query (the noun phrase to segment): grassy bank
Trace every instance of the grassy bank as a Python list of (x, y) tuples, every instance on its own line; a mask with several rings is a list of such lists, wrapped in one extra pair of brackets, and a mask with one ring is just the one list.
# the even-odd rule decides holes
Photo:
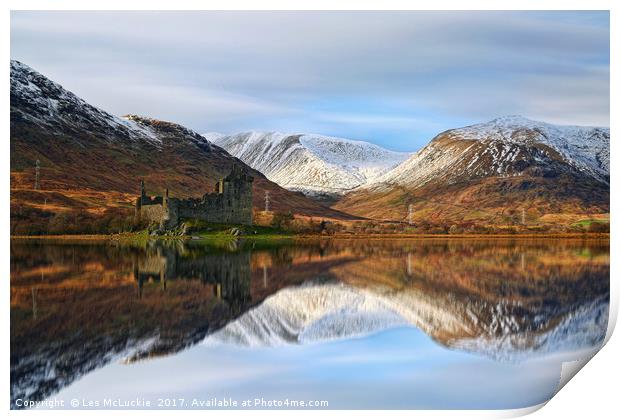
[[(386, 231), (382, 229), (376, 232), (365, 229), (358, 229), (354, 226), (342, 226), (332, 223), (327, 225), (321, 230), (309, 230), (299, 231), (283, 226), (277, 227), (273, 226), (257, 225), (248, 226), (235, 224), (225, 224), (209, 223), (197, 220), (186, 221), (182, 226), (174, 230), (166, 231), (160, 231), (153, 227), (132, 232), (96, 235), (88, 234), (21, 236), (11, 236), (11, 238), (39, 238), (65, 240), (82, 240), (86, 241), (111, 240), (136, 244), (144, 244), (153, 240), (191, 240), (215, 242), (227, 242), (239, 238), (268, 241), (273, 240), (301, 240), (323, 238), (365, 239), (446, 238), (598, 238), (609, 239), (608, 224), (602, 225), (598, 219), (584, 219), (575, 225), (581, 229), (574, 231), (520, 230), (515, 229), (484, 232), (465, 232), (454, 229), (445, 229), (441, 231), (422, 231), (405, 226), (401, 231)], [(607, 231), (600, 231), (592, 228), (605, 226)]]
[(237, 238), (245, 238), (271, 240), (292, 239), (326, 239), (330, 238), (337, 239), (386, 239), (429, 238), (555, 238), (586, 238), (609, 239), (610, 233), (544, 233), (536, 234), (526, 233), (504, 234), (408, 234), (399, 233), (389, 234), (353, 234), (341, 233), (328, 235), (322, 234), (267, 233), (233, 235), (226, 231), (212, 232), (206, 232), (197, 234), (178, 236), (156, 235), (149, 235), (147, 231), (102, 235), (80, 235), (76, 234), (66, 235), (12, 235), (10, 239), (32, 239), (97, 241), (108, 240), (130, 241), (169, 240), (175, 239), (186, 240), (229, 240)]

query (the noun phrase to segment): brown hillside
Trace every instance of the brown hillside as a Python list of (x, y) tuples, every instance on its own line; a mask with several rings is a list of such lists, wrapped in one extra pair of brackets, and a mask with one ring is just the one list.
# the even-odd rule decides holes
[[(123, 120), (91, 106), (71, 93), (23, 64), (13, 61), (11, 65), (11, 134), (10, 138), (11, 186), (11, 220), (13, 233), (44, 233), (54, 218), (71, 216), (75, 223), (95, 223), (94, 218), (103, 215), (131, 215), (134, 198), (139, 194), (140, 179), (145, 179), (148, 194), (162, 194), (165, 188), (169, 188), (171, 196), (196, 197), (212, 191), (217, 180), (227, 175), (235, 164), (254, 175), (254, 206), (256, 210), (263, 209), (265, 192), (270, 191), (270, 209), (277, 212), (291, 212), (298, 215), (340, 219), (346, 219), (350, 216), (328, 208), (300, 194), (287, 191), (194, 132), (177, 124), (129, 115)], [(34, 191), (36, 160), (40, 160), (40, 189)]]

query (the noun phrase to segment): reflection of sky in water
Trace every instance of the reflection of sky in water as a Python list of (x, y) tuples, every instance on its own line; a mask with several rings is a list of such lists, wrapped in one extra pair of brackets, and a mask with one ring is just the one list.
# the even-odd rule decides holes
[(440, 408), (519, 408), (541, 403), (552, 396), (560, 378), (561, 362), (576, 358), (575, 354), (558, 354), (516, 363), (502, 363), (480, 356), (443, 348), (415, 328), (404, 327), (390, 330), (360, 338), (304, 345), (247, 348), (224, 345), (210, 346), (198, 345), (176, 355), (132, 364), (113, 363), (77, 381), (55, 396), (66, 401), (71, 398), (119, 398), (124, 399), (141, 398), (150, 399), (179, 397), (188, 399), (233, 398), (238, 400), (260, 398), (271, 399), (328, 400), (331, 408)]
[[(176, 248), (156, 243), (143, 248), (117, 248), (106, 245), (12, 244), (11, 310), (12, 328), (11, 397), (44, 398), (133, 399), (181, 398), (250, 400), (263, 399), (328, 400), (331, 408), (519, 408), (538, 404), (552, 397), (560, 378), (561, 362), (579, 359), (577, 352), (600, 344), (607, 326), (609, 293), (609, 257), (608, 242), (553, 241), (531, 242), (424, 241), (382, 242), (338, 241), (326, 243), (278, 244), (266, 249), (241, 248), (231, 253), (190, 243)], [(122, 355), (138, 361), (128, 364), (120, 363)]]

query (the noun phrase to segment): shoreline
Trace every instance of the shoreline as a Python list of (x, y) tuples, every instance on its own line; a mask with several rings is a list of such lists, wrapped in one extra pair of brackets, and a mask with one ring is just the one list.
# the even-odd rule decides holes
[(536, 234), (531, 233), (499, 234), (402, 234), (351, 234), (319, 235), (297, 234), (267, 236), (269, 235), (223, 235), (189, 236), (166, 236), (146, 237), (134, 234), (92, 234), (44, 235), (11, 235), (9, 239), (37, 239), (50, 240), (54, 239), (63, 240), (128, 240), (143, 239), (164, 240), (169, 239), (190, 240), (194, 241), (214, 239), (258, 239), (262, 240), (297, 239), (407, 239), (433, 238), (446, 239), (452, 238), (473, 239), (498, 238), (504, 239), (515, 238), (570, 239), (610, 239), (610, 233), (558, 233)]

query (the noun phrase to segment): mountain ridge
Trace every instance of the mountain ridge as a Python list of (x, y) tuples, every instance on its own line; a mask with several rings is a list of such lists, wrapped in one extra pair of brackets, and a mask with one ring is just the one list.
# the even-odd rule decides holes
[(370, 182), (408, 157), (410, 153), (394, 152), (368, 142), (315, 134), (268, 132), (251, 131), (230, 135), (222, 135), (210, 134), (211, 141), (266, 175), (269, 179), (290, 190), (299, 191), (309, 195), (340, 194)]
[(428, 219), (449, 223), (464, 221), (501, 221), (512, 225), (515, 212), (526, 211), (531, 212), (531, 218), (539, 219), (548, 214), (573, 213), (605, 213), (609, 211), (609, 129), (597, 127), (558, 126), (526, 119), (522, 117), (508, 116), (483, 123), (445, 131), (434, 137), (429, 144), (396, 167), (369, 184), (355, 189), (338, 202), (333, 208), (344, 209), (358, 216), (383, 219), (406, 220), (409, 205), (413, 205), (417, 220)]

